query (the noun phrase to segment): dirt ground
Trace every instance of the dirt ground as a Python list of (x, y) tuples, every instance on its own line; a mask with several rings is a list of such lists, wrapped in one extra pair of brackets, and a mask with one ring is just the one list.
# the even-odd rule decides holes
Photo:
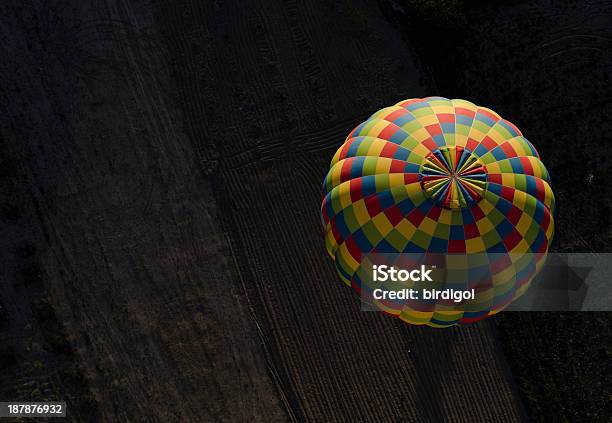
[[(94, 1), (42, 0), (29, 3), (7, 2), (0, 4), (3, 62), (0, 66), (2, 112), (0, 170), (0, 400), (66, 400), (73, 421), (479, 421), (572, 420), (579, 415), (598, 421), (609, 385), (597, 368), (611, 354), (604, 337), (610, 315), (506, 315), (468, 327), (445, 330), (412, 327), (376, 313), (365, 313), (338, 279), (325, 253), (319, 221), (320, 188), (330, 157), (350, 130), (375, 110), (405, 98), (433, 95), (465, 98), (494, 109), (513, 120), (535, 144), (552, 173), (559, 206), (556, 251), (608, 251), (610, 244), (611, 161), (589, 152), (609, 142), (609, 53), (609, 6), (599, 1), (587, 8), (526, 2), (490, 9), (467, 2), (300, 2)], [(591, 398), (567, 403), (569, 397)]]

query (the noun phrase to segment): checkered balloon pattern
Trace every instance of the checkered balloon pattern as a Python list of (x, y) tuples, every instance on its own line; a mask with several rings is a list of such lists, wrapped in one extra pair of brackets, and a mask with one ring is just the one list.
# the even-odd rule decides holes
[[(358, 271), (363, 255), (374, 253), (505, 254), (533, 254), (538, 257), (545, 256), (553, 236), (554, 195), (551, 189), (549, 175), (536, 150), (516, 126), (493, 111), (464, 100), (429, 97), (422, 99), (409, 99), (378, 111), (352, 131), (334, 156), (324, 183), (324, 196), (321, 207), (322, 222), (326, 236), (326, 247), (341, 279), (360, 294), (363, 285)], [(410, 323), (442, 327), (473, 322), (499, 312), (526, 290), (544, 261), (539, 259), (521, 270), (514, 267), (510, 279), (494, 281), (486, 302), (468, 311), (457, 311), (440, 303), (428, 304), (423, 307), (405, 304), (398, 308), (380, 308)]]

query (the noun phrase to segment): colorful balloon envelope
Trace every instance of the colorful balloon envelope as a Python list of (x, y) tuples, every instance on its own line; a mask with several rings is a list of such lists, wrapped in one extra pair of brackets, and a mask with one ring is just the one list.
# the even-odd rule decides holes
[(429, 97), (422, 99), (409, 99), (378, 111), (352, 131), (334, 156), (324, 182), (324, 196), (321, 208), (327, 252), (334, 261), (339, 277), (359, 294), (365, 287), (361, 265), (364, 257), (374, 254), (443, 255), (503, 257), (504, 266), (497, 265), (486, 286), (480, 286), (479, 297), (466, 306), (458, 307), (443, 301), (404, 302), (394, 307), (381, 301), (378, 308), (409, 323), (441, 327), (474, 322), (499, 312), (525, 292), (543, 264), (553, 235), (554, 198), (548, 173), (533, 145), (525, 138), (517, 127), (493, 111), (464, 100)]

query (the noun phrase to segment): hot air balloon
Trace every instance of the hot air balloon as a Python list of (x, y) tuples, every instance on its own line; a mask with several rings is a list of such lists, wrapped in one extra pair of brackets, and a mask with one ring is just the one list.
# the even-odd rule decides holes
[(405, 302), (396, 308), (380, 302), (379, 308), (411, 324), (443, 327), (474, 322), (499, 312), (524, 293), (542, 266), (553, 235), (554, 198), (548, 173), (537, 151), (516, 126), (493, 111), (464, 100), (429, 97), (422, 99), (409, 99), (378, 111), (352, 131), (335, 154), (324, 181), (321, 214), (327, 253), (332, 259), (342, 281), (359, 293), (364, 289), (362, 258), (371, 253), (463, 255), (467, 257), (484, 256), (506, 257), (505, 265), (496, 269), (490, 283), (471, 307), (456, 308), (442, 302)]

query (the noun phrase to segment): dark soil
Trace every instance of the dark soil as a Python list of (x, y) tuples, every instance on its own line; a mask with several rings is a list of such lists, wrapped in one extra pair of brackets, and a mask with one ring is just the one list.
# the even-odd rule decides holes
[(605, 421), (609, 384), (603, 363), (610, 360), (610, 314), (504, 314), (476, 325), (442, 331), (408, 326), (379, 314), (361, 312), (348, 289), (340, 284), (324, 251), (319, 219), (320, 185), (332, 155), (349, 130), (375, 110), (404, 98), (434, 95), (465, 98), (492, 108), (518, 125), (538, 149), (551, 172), (558, 203), (556, 251), (609, 251), (611, 236), (611, 161), (599, 151), (610, 143), (609, 5), (603, 2), (506, 2), (495, 8), (455, 1), (225, 2), (36, 0), (3, 2), (0, 6), (0, 35), (3, 57), (0, 67), (0, 233), (0, 400), (67, 400), (70, 421), (526, 421)]

